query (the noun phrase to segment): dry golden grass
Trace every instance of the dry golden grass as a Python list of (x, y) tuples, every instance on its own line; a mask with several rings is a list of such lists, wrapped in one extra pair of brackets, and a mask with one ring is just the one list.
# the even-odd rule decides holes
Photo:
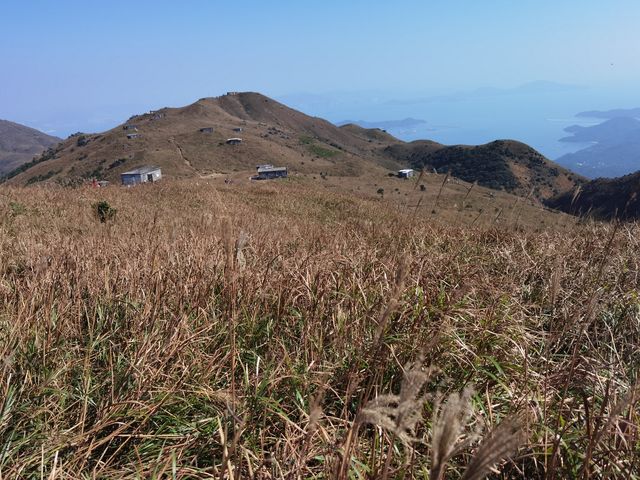
[[(375, 199), (368, 200), (284, 182), (225, 187), (199, 183), (168, 183), (129, 189), (0, 189), (0, 478), (439, 478), (605, 478), (640, 478), (639, 400), (640, 330), (640, 242), (635, 224), (611, 225), (584, 224), (537, 232), (504, 226), (448, 226)], [(114, 218), (100, 224), (91, 205), (104, 200), (118, 210)]]

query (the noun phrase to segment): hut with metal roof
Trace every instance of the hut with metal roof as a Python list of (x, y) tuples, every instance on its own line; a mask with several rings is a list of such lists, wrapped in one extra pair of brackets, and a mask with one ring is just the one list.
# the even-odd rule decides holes
[(121, 181), (123, 185), (136, 185), (142, 183), (151, 183), (159, 181), (162, 177), (161, 171), (160, 167), (154, 166), (144, 166), (133, 170), (125, 172), (121, 174)]

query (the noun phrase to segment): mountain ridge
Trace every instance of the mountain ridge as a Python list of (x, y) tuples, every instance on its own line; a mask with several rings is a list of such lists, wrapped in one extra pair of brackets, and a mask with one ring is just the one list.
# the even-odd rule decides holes
[(598, 219), (609, 220), (615, 219), (628, 220), (640, 219), (640, 171), (617, 178), (600, 178), (581, 185), (575, 190), (566, 192), (550, 199), (546, 203), (549, 207), (575, 215), (591, 216)]
[(448, 172), (453, 176), (469, 182), (476, 182), (482, 186), (494, 189), (503, 189), (507, 192), (522, 196), (531, 196), (539, 200), (543, 200), (573, 188), (584, 180), (581, 176), (574, 173), (551, 161), (531, 147), (521, 142), (510, 140), (498, 140), (482, 145), (461, 145), (445, 146), (436, 142), (422, 141), (387, 148), (386, 152), (396, 159), (405, 161), (417, 169), (435, 170), (440, 173)]
[(57, 137), (52, 136), (33, 128), (12, 121), (0, 119), (0, 175), (8, 172), (32, 160), (34, 156), (39, 155), (48, 148), (63, 140)]
[[(239, 92), (221, 96), (204, 98), (184, 107), (165, 108), (130, 117), (128, 121), (108, 131), (97, 134), (78, 134), (66, 140), (40, 158), (9, 174), (9, 183), (23, 185), (45, 181), (76, 185), (91, 179), (117, 181), (122, 172), (147, 164), (160, 166), (165, 176), (176, 178), (204, 178), (254, 170), (256, 165), (268, 163), (288, 167), (292, 173), (324, 176), (355, 177), (365, 175), (379, 178), (404, 167), (436, 169), (442, 173), (449, 171), (463, 180), (525, 196), (531, 193), (538, 201), (576, 186), (562, 168), (552, 163), (530, 147), (515, 141), (498, 141), (482, 146), (447, 146), (428, 140), (406, 143), (377, 128), (369, 129), (352, 124), (339, 127), (323, 119), (307, 115), (256, 92)], [(226, 139), (238, 136), (243, 141), (238, 145), (228, 145)]]

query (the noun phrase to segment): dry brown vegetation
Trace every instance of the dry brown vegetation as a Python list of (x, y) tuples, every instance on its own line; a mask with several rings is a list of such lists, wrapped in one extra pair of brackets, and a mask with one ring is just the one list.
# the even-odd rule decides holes
[[(0, 191), (0, 472), (1, 478), (484, 478), (640, 478), (639, 400), (640, 320), (638, 237), (636, 225), (575, 224), (536, 232), (506, 225), (449, 225), (376, 199), (357, 198), (287, 182), (223, 187), (200, 182), (106, 189), (4, 188)], [(104, 200), (118, 212), (101, 224), (92, 205)]]
[[(446, 146), (427, 140), (406, 143), (379, 129), (364, 129), (352, 124), (338, 127), (325, 120), (305, 114), (258, 93), (245, 92), (237, 94), (203, 99), (182, 108), (164, 108), (156, 112), (133, 116), (127, 122), (101, 134), (78, 134), (67, 139), (34, 161), (8, 173), (6, 179), (0, 178), (0, 182), (24, 186), (41, 183), (54, 183), (67, 186), (77, 186), (92, 179), (118, 181), (121, 173), (146, 164), (160, 166), (164, 176), (176, 179), (205, 179), (223, 175), (241, 175), (246, 178), (255, 174), (255, 166), (267, 163), (287, 167), (292, 174), (340, 177), (356, 183), (364, 176), (380, 178), (405, 167), (434, 171), (497, 190), (503, 190), (540, 201), (559, 193), (570, 191), (581, 181), (580, 177), (549, 161), (531, 147), (511, 140), (496, 141), (480, 146)], [(241, 145), (228, 145), (225, 141), (231, 137), (242, 137)], [(137, 138), (129, 139), (125, 128), (134, 127)], [(202, 127), (211, 128), (211, 133), (200, 132)]]

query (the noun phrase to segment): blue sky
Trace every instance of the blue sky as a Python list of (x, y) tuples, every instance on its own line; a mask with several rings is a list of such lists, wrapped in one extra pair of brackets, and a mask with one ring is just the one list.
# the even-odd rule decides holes
[(147, 108), (182, 105), (230, 90), (253, 90), (276, 96), (302, 92), (397, 92), (399, 96), (418, 95), (424, 92), (452, 92), (490, 86), (506, 88), (537, 80), (611, 88), (626, 88), (640, 81), (640, 3), (636, 0), (511, 0), (331, 1), (245, 1), (241, 2), (140, 0), (136, 1), (5, 0), (0, 8), (0, 117), (50, 127), (57, 121), (60, 133), (80, 125), (89, 131)]

